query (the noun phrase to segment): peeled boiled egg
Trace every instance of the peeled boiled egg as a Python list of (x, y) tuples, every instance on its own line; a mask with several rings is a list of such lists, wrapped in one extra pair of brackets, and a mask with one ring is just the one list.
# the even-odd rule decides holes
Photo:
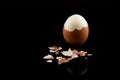
[(73, 46), (78, 46), (84, 43), (85, 43), (86, 39), (87, 40), (89, 33), (88, 23), (87, 22), (84, 17), (78, 14), (73, 14), (75, 15), (72, 15), (69, 17), (68, 18), (65, 22), (63, 28), (63, 36), (65, 41), (69, 44)]

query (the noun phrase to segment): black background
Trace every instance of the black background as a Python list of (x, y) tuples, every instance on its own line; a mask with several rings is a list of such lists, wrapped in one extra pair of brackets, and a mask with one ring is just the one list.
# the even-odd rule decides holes
[[(46, 78), (49, 74), (50, 72), (47, 73), (46, 68), (48, 71), (49, 67), (48, 65), (44, 65), (41, 63), (41, 59), (48, 51), (48, 47), (51, 46), (55, 45), (60, 46), (66, 49), (70, 47), (73, 49), (76, 48), (80, 50), (82, 49), (88, 51), (88, 52), (93, 54), (93, 56), (90, 60), (89, 68), (88, 73), (87, 79), (90, 80), (96, 80), (98, 77), (103, 78), (105, 75), (106, 77), (107, 67), (102, 64), (105, 63), (109, 60), (107, 59), (106, 58), (107, 54), (104, 54), (107, 52), (105, 46), (106, 47), (107, 40), (102, 37), (107, 37), (109, 36), (106, 36), (110, 34), (106, 33), (106, 27), (107, 28), (111, 26), (110, 22), (112, 17), (110, 16), (112, 11), (112, 5), (111, 1), (89, 1), (85, 0), (85, 1), (74, 0), (71, 0), (67, 1), (52, 1), (32, 2), (5, 2), (9, 4), (13, 3), (20, 4), (22, 5), (1, 5), (1, 13), (2, 13), (1, 17), (2, 35), (1, 35), (3, 42), (3, 47), (5, 47), (4, 54), (5, 54), (5, 58), (3, 59), (4, 63), (3, 67), (5, 68), (4, 74), (8, 74), (7, 77), (11, 78), (15, 78), (14, 76), (19, 79), (19, 78), (23, 79), (24, 78), (29, 79), (33, 78), (33, 79), (37, 78), (41, 80), (43, 78), (47, 79)], [(83, 16), (87, 21), (89, 26), (90, 31), (88, 39), (84, 44), (78, 47), (73, 47), (69, 45), (65, 42), (63, 38), (62, 31), (64, 23), (69, 16), (73, 15), (74, 14), (79, 14)], [(55, 79), (55, 75), (53, 70), (53, 74), (52, 71), (50, 75), (54, 77), (49, 77)], [(32, 4), (32, 3), (37, 5), (23, 5), (24, 4)], [(105, 47), (101, 47), (100, 48), (101, 45)], [(108, 30), (107, 30), (108, 33), (110, 31)], [(46, 77), (42, 77), (45, 76), (46, 74)]]

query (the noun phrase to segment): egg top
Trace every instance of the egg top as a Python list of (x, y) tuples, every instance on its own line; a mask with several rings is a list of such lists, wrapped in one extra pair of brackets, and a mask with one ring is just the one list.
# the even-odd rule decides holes
[(70, 32), (71, 32), (76, 29), (79, 30), (80, 30), (85, 27), (88, 27), (88, 23), (87, 22), (81, 15), (75, 14), (71, 16), (66, 20), (66, 21), (64, 25), (64, 29)]

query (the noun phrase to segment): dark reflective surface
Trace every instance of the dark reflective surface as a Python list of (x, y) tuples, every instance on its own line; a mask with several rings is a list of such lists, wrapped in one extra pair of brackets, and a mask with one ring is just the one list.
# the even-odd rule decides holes
[[(5, 64), (1, 65), (6, 69), (1, 68), (3, 69), (3, 74), (5, 74), (4, 78), (15, 79), (30, 79), (34, 80), (37, 79), (41, 80), (45, 80), (49, 78), (51, 80), (58, 80), (56, 79), (66, 80), (70, 79), (75, 80), (80, 80), (84, 79), (91, 80), (96, 80), (101, 77), (103, 78), (105, 74), (102, 72), (106, 71), (107, 67), (105, 67), (103, 63), (107, 63), (111, 61), (106, 59), (106, 55), (108, 56), (106, 48), (107, 48), (105, 44), (108, 42), (111, 46), (112, 41), (109, 43), (109, 40), (103, 39), (105, 38), (103, 37), (108, 38), (109, 32), (111, 33), (109, 29), (111, 25), (110, 21), (112, 17), (110, 13), (113, 12), (111, 8), (111, 4), (109, 2), (105, 1), (105, 3), (101, 1), (93, 1), (89, 2), (88, 0), (82, 1), (75, 0), (65, 1), (59, 1), (54, 3), (49, 0), (44, 2), (39, 5), (19, 6), (6, 6), (1, 6), (1, 38), (1, 43), (3, 44), (2, 48), (6, 47), (5, 48), (4, 53), (0, 53), (5, 55), (5, 58), (1, 61)], [(88, 39), (83, 45), (76, 47), (71, 46), (69, 45), (64, 41), (62, 33), (63, 25), (66, 19), (71, 15), (76, 13), (82, 15), (87, 21), (89, 26), (90, 32)], [(66, 51), (69, 48), (88, 51), (88, 53), (94, 54), (93, 55), (88, 61), (80, 60), (74, 60), (67, 64), (59, 65), (55, 63), (51, 64), (48, 64), (42, 60), (43, 56), (44, 56), (49, 53), (48, 52), (48, 47), (55, 45), (63, 47)], [(98, 75), (101, 71), (103, 74)], [(102, 51), (106, 51), (105, 53)]]

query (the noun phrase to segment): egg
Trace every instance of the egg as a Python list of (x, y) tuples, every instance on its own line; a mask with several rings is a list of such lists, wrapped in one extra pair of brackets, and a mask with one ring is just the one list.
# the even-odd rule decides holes
[(63, 36), (65, 41), (70, 45), (75, 46), (79, 46), (86, 42), (86, 41), (88, 38), (89, 33), (89, 29), (88, 24), (84, 17), (78, 14), (73, 14), (75, 15), (70, 15), (72, 16), (68, 17), (63, 26)]

